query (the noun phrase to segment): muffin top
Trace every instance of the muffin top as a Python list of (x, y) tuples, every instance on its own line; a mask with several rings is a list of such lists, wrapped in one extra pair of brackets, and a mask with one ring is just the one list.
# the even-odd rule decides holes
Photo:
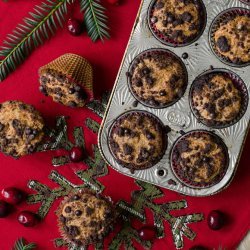
[(42, 93), (46, 96), (51, 96), (55, 102), (57, 102), (67, 106), (74, 107), (83, 107), (85, 104), (88, 97), (88, 96), (84, 90), (81, 85), (77, 84), (73, 81), (68, 78), (64, 73), (56, 71), (57, 70), (48, 69), (44, 69), (40, 74), (40, 86), (39, 88)]
[(19, 101), (8, 101), (0, 104), (0, 150), (4, 153), (13, 157), (18, 158), (27, 154), (35, 152), (36, 147), (41, 141), (44, 135), (43, 129), (44, 127), (44, 123), (43, 119), (38, 111), (32, 106)]
[(208, 133), (204, 131), (200, 132), (192, 132), (185, 135), (181, 138), (173, 148), (172, 157), (172, 164), (174, 167), (174, 171), (181, 180), (186, 183), (193, 186), (200, 186), (205, 187), (210, 186), (216, 183), (221, 179), (224, 174), (227, 167), (228, 161), (228, 156), (227, 151), (222, 141), (219, 137), (214, 134)]
[(152, 15), (150, 21), (154, 28), (169, 39), (179, 44), (188, 43), (195, 39), (201, 32), (203, 28), (205, 21), (205, 14), (200, 1), (194, 0), (157, 0), (153, 6)]
[(78, 193), (69, 195), (61, 204), (57, 212), (58, 217), (59, 221), (58, 221), (61, 232), (67, 242), (73, 242), (78, 245), (86, 245), (94, 243), (102, 240), (112, 229), (115, 217), (114, 209), (112, 203), (99, 195), (95, 194), (88, 190), (80, 190)]
[(237, 64), (246, 63), (250, 62), (250, 16), (237, 16), (232, 19), (224, 21), (215, 32), (214, 35), (215, 45), (218, 53), (228, 59), (232, 62)]
[(143, 169), (151, 167), (158, 162), (163, 155), (165, 151), (166, 147), (166, 135), (165, 130), (163, 126), (157, 118), (151, 115), (146, 113), (136, 112), (131, 112), (125, 115), (124, 115), (117, 120), (113, 126), (110, 137), (110, 148), (112, 152), (115, 156), (118, 162), (132, 171), (137, 170)]
[(193, 87), (192, 93), (192, 105), (195, 112), (201, 120), (201, 121), (210, 126), (217, 125), (229, 124), (238, 117), (242, 109), (242, 95), (239, 89), (236, 88), (231, 78), (225, 74), (221, 73), (212, 73), (202, 76), (195, 80)]
[(130, 75), (130, 85), (131, 89), (138, 99), (144, 103), (150, 106), (157, 107), (163, 107), (172, 104), (180, 98), (184, 94), (187, 84), (187, 76), (185, 67), (177, 56), (170, 54), (166, 51), (160, 50), (152, 50), (143, 53), (136, 58), (133, 63), (131, 68)]

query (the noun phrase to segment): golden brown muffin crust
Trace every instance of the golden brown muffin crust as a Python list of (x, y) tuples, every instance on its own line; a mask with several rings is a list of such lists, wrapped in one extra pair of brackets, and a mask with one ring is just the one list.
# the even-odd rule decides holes
[(10, 155), (16, 158), (26, 155), (35, 151), (37, 145), (41, 142), (44, 135), (43, 129), (44, 127), (44, 123), (43, 119), (38, 111), (32, 106), (19, 101), (8, 101), (0, 104), (0, 148), (3, 153)]
[(214, 38), (218, 52), (219, 53), (227, 58), (234, 63), (246, 63), (250, 62), (250, 16), (238, 16), (230, 20), (225, 23), (222, 23), (218, 29), (214, 32)]
[(186, 88), (187, 82), (186, 70), (183, 65), (177, 57), (171, 55), (164, 51), (156, 51), (146, 52), (137, 58), (132, 66), (130, 83), (132, 90), (138, 99), (150, 105), (150, 106), (161, 107), (171, 104), (179, 99), (183, 95)]

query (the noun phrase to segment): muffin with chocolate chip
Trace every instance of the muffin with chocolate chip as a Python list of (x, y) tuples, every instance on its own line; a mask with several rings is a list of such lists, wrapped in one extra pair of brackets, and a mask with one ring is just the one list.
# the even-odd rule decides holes
[(133, 111), (124, 114), (117, 119), (114, 123), (111, 129), (109, 143), (110, 149), (118, 163), (127, 168), (129, 168), (132, 173), (136, 170), (140, 170), (152, 167), (160, 160), (165, 152), (167, 145), (167, 139), (166, 130), (160, 120), (154, 116), (145, 112)]
[(236, 65), (246, 65), (250, 63), (250, 11), (245, 15), (236, 14), (235, 10), (230, 10), (218, 16), (212, 25), (211, 34), (212, 47), (214, 51), (219, 57), (222, 60), (226, 62), (232, 63)]
[(242, 80), (238, 78), (236, 82), (237, 76), (232, 73), (230, 74), (227, 72), (220, 71), (214, 72), (213, 71), (204, 74), (198, 77), (194, 82), (191, 88), (191, 103), (194, 113), (199, 120), (203, 123), (208, 126), (215, 127), (225, 127), (231, 125), (240, 119), (245, 112), (247, 105), (247, 90)]
[(222, 179), (226, 172), (228, 165), (228, 151), (226, 147), (221, 138), (213, 133), (206, 131), (191, 131), (178, 139), (173, 148), (171, 154), (171, 162), (173, 171), (178, 178), (184, 183), (189, 186), (196, 187), (208, 187), (216, 184)]
[(107, 198), (86, 189), (82, 189), (76, 193), (72, 193), (62, 201), (57, 212), (58, 218), (58, 223), (60, 231), (66, 242), (73, 243), (79, 246), (83, 246), (96, 243), (102, 241), (109, 233), (113, 228), (116, 216), (114, 207), (110, 199)]
[(39, 69), (39, 79), (40, 85), (39, 90), (46, 96), (50, 96), (54, 101), (70, 107), (83, 107), (86, 103), (88, 101), (93, 98), (93, 78), (92, 67), (87, 60), (80, 56), (73, 54), (65, 54)]
[(187, 45), (195, 40), (200, 36), (204, 29), (206, 21), (206, 13), (204, 5), (202, 1), (198, 0), (157, 0), (153, 2), (149, 10), (149, 22), (150, 28), (154, 35), (160, 40), (168, 45), (181, 46)]
[(43, 138), (44, 134), (44, 121), (39, 112), (32, 106), (24, 103), (20, 101), (8, 101), (0, 104), (0, 149), (4, 154), (9, 155), (16, 158), (35, 152), (36, 148)]
[(161, 108), (172, 105), (182, 97), (185, 91), (187, 84), (187, 74), (186, 69), (184, 65), (180, 59), (174, 54), (168, 50), (160, 49), (151, 49), (140, 54), (136, 57), (132, 63), (128, 73), (128, 80), (130, 89), (137, 100), (148, 106), (157, 108)]

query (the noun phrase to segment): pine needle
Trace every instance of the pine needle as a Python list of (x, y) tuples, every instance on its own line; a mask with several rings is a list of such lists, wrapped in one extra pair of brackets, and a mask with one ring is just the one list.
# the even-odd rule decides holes
[(92, 40), (94, 42), (101, 38), (102, 42), (106, 37), (106, 39), (110, 38), (109, 31), (108, 33), (109, 28), (107, 24), (107, 20), (108, 20), (107, 16), (105, 15), (105, 11), (106, 9), (100, 4), (100, 0), (80, 0), (81, 12), (85, 12), (84, 17), (85, 26), (86, 26), (88, 34)]
[(18, 239), (15, 243), (15, 244), (13, 248), (13, 250), (31, 250), (36, 248), (38, 246), (34, 243), (25, 244), (25, 242), (24, 238), (22, 238)]
[(15, 30), (10, 34), (6, 38), (3, 43), (4, 45), (0, 47), (0, 82), (4, 80), (10, 73), (16, 69), (35, 48), (44, 43), (44, 41), (54, 34), (59, 27), (63, 27), (63, 24), (65, 20), (65, 15), (67, 12), (68, 5), (74, 2), (75, 0), (47, 0), (40, 5), (35, 5), (33, 12), (29, 12), (29, 17), (24, 18), (23, 23), (18, 24)]

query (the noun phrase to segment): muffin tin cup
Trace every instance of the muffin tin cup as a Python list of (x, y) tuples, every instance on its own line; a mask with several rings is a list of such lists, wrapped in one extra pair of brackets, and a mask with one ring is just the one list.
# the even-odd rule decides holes
[[(250, 10), (250, 6), (244, 4), (239, 0), (230, 1), (212, 0), (203, 0), (207, 14), (207, 25), (202, 35), (197, 41), (183, 47), (173, 47), (173, 44), (164, 44), (153, 35), (148, 24), (148, 14), (152, 4), (152, 0), (143, 0), (140, 7), (120, 68), (99, 132), (98, 139), (98, 144), (102, 155), (105, 161), (115, 170), (124, 175), (162, 187), (186, 195), (199, 197), (213, 195), (225, 189), (230, 183), (234, 177), (236, 172), (242, 151), (250, 125), (250, 107), (249, 102), (243, 105), (246, 111), (242, 109), (241, 118), (237, 117), (230, 126), (224, 127), (209, 127), (200, 122), (193, 113), (190, 103), (189, 94), (193, 81), (200, 75), (212, 68), (220, 70), (225, 70), (226, 73), (232, 73), (235, 78), (235, 84), (241, 88), (241, 78), (245, 85), (244, 100), (248, 100), (250, 89), (250, 67), (239, 67), (231, 66), (218, 59), (212, 51), (210, 46), (209, 35), (209, 29), (212, 23), (218, 14), (235, 7)], [(170, 127), (171, 131), (167, 134), (168, 138), (168, 146), (162, 158), (153, 166), (149, 168), (141, 170), (137, 170), (133, 173), (127, 168), (117, 162), (109, 147), (110, 129), (118, 117), (129, 111), (135, 111), (147, 112), (157, 117), (166, 126)], [(186, 91), (182, 97), (176, 102), (169, 106), (162, 108), (149, 107), (139, 101), (132, 93), (129, 86), (127, 76), (133, 61), (137, 56), (146, 51), (152, 49), (162, 49), (171, 51), (181, 59), (185, 65), (188, 73), (188, 83)], [(217, 183), (209, 187), (192, 187), (179, 180), (173, 172), (171, 166), (170, 157), (172, 148), (175, 142), (179, 139), (180, 135), (188, 133), (195, 130), (203, 130), (212, 132), (221, 138), (227, 147), (228, 151), (229, 161), (228, 167), (222, 179)], [(182, 58), (183, 53), (187, 53), (189, 57)]]
[(250, 5), (250, 0), (239, 0), (242, 2), (246, 4)]
[[(137, 110), (132, 110), (134, 111), (130, 111), (126, 112), (117, 118), (113, 123), (110, 128), (109, 133), (109, 138), (108, 145), (109, 149), (113, 156), (116, 160), (119, 163), (125, 168), (129, 169), (131, 172), (132, 173), (137, 170), (141, 170), (150, 168), (159, 162), (162, 158), (165, 153), (166, 150), (168, 145), (168, 141), (167, 132), (165, 128), (165, 126), (160, 119), (148, 112)], [(164, 143), (162, 152), (160, 156), (152, 163), (150, 163), (146, 165), (143, 167), (137, 168), (134, 166), (128, 166), (128, 165), (123, 163), (121, 160), (117, 159), (117, 158), (112, 149), (110, 138), (111, 138), (111, 135), (116, 126), (118, 126), (120, 121), (128, 116), (133, 113), (141, 115), (142, 114), (151, 118), (154, 120), (161, 126), (163, 135), (165, 136), (163, 139), (163, 143)]]
[[(227, 147), (221, 138), (217, 135), (210, 131), (204, 130), (195, 130), (187, 133), (179, 137), (174, 144), (171, 150), (170, 159), (171, 168), (173, 172), (177, 179), (185, 185), (186, 185), (192, 188), (208, 188), (218, 183), (224, 176), (228, 167), (229, 163), (229, 158), (228, 151)], [(188, 136), (191, 135), (195, 135), (198, 134), (208, 134), (214, 137), (217, 141), (222, 147), (224, 152), (225, 158), (225, 164), (222, 171), (211, 184), (202, 185), (201, 183), (195, 183), (187, 179), (182, 179), (180, 175), (178, 173), (177, 165), (173, 158), (174, 151), (176, 146), (184, 139)]]
[(154, 25), (151, 20), (154, 6), (157, 1), (158, 0), (152, 0), (148, 9), (148, 13), (147, 14), (148, 18), (147, 19), (149, 28), (151, 31), (153, 35), (157, 40), (166, 45), (173, 47), (182, 47), (187, 46), (193, 43), (198, 40), (204, 31), (205, 27), (206, 27), (207, 17), (206, 8), (203, 2), (204, 1), (198, 0), (201, 8), (202, 8), (202, 13), (203, 13), (201, 17), (202, 21), (201, 26), (202, 24), (202, 26), (198, 34), (191, 39), (190, 41), (182, 43), (180, 43), (171, 39), (163, 34), (161, 33), (163, 32), (158, 31)]
[[(189, 102), (192, 112), (199, 122), (203, 123), (205, 126), (217, 129), (221, 129), (226, 128), (235, 124), (242, 118), (247, 110), (249, 99), (248, 91), (246, 86), (243, 80), (235, 73), (229, 70), (225, 69), (212, 69), (214, 70), (210, 70), (206, 71), (198, 76), (197, 77), (193, 82), (190, 89), (189, 96)], [(234, 85), (241, 93), (242, 102), (241, 104), (242, 106), (240, 111), (237, 117), (231, 121), (230, 122), (222, 123), (218, 122), (214, 124), (209, 124), (209, 122), (205, 119), (204, 119), (200, 116), (198, 111), (194, 108), (194, 105), (192, 97), (193, 92), (195, 83), (200, 77), (211, 74), (215, 74), (218, 73), (222, 73), (231, 79)]]
[(149, 49), (142, 52), (135, 57), (131, 63), (129, 68), (128, 73), (130, 75), (133, 70), (134, 65), (135, 67), (136, 61), (137, 59), (144, 56), (145, 55), (154, 53), (163, 52), (167, 54), (165, 55), (175, 59), (180, 63), (184, 71), (185, 76), (185, 86), (183, 87), (182, 94), (177, 98), (171, 102), (167, 103), (166, 105), (158, 106), (154, 106), (140, 99), (140, 98), (134, 91), (131, 85), (132, 85), (131, 80), (131, 76), (128, 76), (127, 77), (128, 86), (132, 94), (137, 101), (148, 107), (153, 108), (160, 109), (172, 106), (172, 105), (180, 100), (184, 94), (186, 90), (188, 82), (188, 73), (185, 65), (181, 59), (175, 54), (171, 51), (166, 49), (162, 49), (152, 48), (153, 49)]
[(214, 54), (219, 60), (228, 65), (234, 67), (245, 67), (250, 65), (250, 61), (245, 63), (244, 62), (236, 63), (232, 62), (229, 58), (226, 57), (221, 54), (220, 53), (216, 47), (215, 41), (214, 39), (214, 35), (217, 30), (220, 26), (221, 23), (228, 19), (231, 19), (239, 15), (243, 16), (244, 15), (249, 16), (250, 18), (250, 10), (245, 8), (239, 7), (236, 7), (232, 8), (225, 10), (217, 15), (217, 16), (213, 21), (210, 27), (209, 34), (209, 38), (210, 46)]

